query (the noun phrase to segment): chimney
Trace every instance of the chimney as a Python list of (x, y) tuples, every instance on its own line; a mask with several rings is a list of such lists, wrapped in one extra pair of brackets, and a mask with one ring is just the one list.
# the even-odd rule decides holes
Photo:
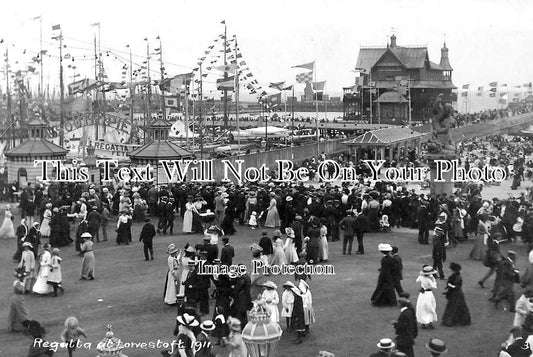
[(391, 43), (390, 44), (390, 48), (396, 48), (396, 36), (393, 34), (390, 39)]

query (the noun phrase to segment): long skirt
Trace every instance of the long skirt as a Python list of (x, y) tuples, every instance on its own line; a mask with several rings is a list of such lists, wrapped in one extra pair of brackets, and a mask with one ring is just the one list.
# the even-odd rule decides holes
[(475, 244), (470, 253), (470, 258), (474, 260), (483, 260), (486, 254), (487, 248), (487, 247), (484, 243), (484, 237), (483, 235), (479, 235), (476, 240)]
[(275, 228), (280, 226), (280, 219), (278, 211), (276, 207), (271, 208), (273, 209), (268, 210), (268, 211), (265, 223), (265, 227), (271, 228)]
[(193, 212), (188, 210), (187, 210), (184, 214), (182, 231), (186, 233), (190, 233), (194, 230), (192, 230), (193, 226)]
[(13, 222), (10, 217), (5, 217), (2, 225), (0, 228), (0, 239), (14, 239), (15, 237), (15, 232), (13, 224)]
[(329, 248), (327, 238), (326, 236), (321, 236), (319, 243), (320, 244), (319, 253), (319, 260), (322, 260), (327, 261), (329, 258)]
[(43, 295), (46, 294), (53, 292), (53, 289), (51, 285), (47, 284), (47, 281), (48, 273), (44, 273), (47, 275), (45, 276), (44, 277), (43, 271), (48, 272), (48, 269), (42, 269), (41, 267), (41, 270), (38, 275), (37, 279), (34, 285), (33, 286), (33, 292), (39, 294)]
[(285, 253), (282, 247), (275, 247), (274, 250), (272, 258), (270, 261), (270, 265), (284, 265), (288, 264)]
[(291, 329), (294, 331), (305, 331), (305, 316), (302, 297), (294, 293), (294, 301), (292, 314), (291, 319)]
[(24, 296), (18, 294), (14, 294), (11, 298), (11, 303), (8, 318), (8, 324), (7, 328), (8, 332), (20, 332), (25, 330), (22, 324), (25, 321), (30, 319), (28, 309), (25, 303)]
[(176, 304), (177, 301), (176, 296), (177, 295), (176, 288), (176, 281), (173, 275), (170, 271), (168, 271), (165, 283), (164, 298), (164, 302), (169, 305)]
[(91, 251), (85, 253), (82, 262), (81, 277), (86, 279), (90, 278), (94, 278), (95, 262), (95, 258), (94, 253)]
[(434, 296), (431, 291), (426, 291), (423, 293), (419, 293), (416, 306), (416, 317), (418, 322), (425, 325), (432, 323), (437, 321), (436, 305), (436, 301)]
[(460, 290), (451, 293), (448, 299), (445, 311), (442, 318), (442, 324), (445, 326), (465, 326), (471, 324), (471, 316), (468, 309), (463, 292)]
[(49, 224), (50, 220), (51, 219), (45, 218), (43, 218), (40, 229), (39, 231), (40, 231), (42, 237), (49, 237), (51, 233), (51, 228)]
[(298, 255), (294, 243), (290, 243), (285, 250), (285, 256), (288, 264), (295, 263), (299, 260), (298, 257)]

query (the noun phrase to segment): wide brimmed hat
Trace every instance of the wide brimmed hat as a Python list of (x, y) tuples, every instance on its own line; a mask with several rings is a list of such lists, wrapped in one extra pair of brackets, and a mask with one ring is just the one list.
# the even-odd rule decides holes
[(252, 252), (253, 253), (259, 253), (263, 251), (263, 248), (262, 247), (255, 243), (251, 245), (250, 249)]
[(237, 331), (241, 331), (241, 324), (240, 320), (239, 320), (235, 318), (229, 318), (227, 324), (228, 322), (228, 327), (232, 330)]
[(58, 248), (53, 248), (52, 250), (52, 254), (58, 254), (62, 251)]
[(287, 202), (289, 202), (293, 201), (293, 198), (291, 196), (287, 196), (286, 199)]
[(295, 233), (293, 228), (289, 227), (288, 226), (285, 230), (286, 235), (290, 238), (295, 238)]
[(81, 237), (82, 238), (86, 238), (91, 239), (92, 237), (92, 235), (90, 233), (86, 232), (82, 234)]
[(167, 253), (169, 254), (173, 254), (179, 251), (179, 249), (174, 245), (176, 244), (171, 243), (167, 248)]
[(24, 242), (22, 246), (22, 247), (26, 247), (33, 248), (32, 244), (29, 242)]
[(205, 320), (200, 324), (200, 328), (205, 331), (212, 331), (215, 329), (215, 325), (214, 325), (213, 321), (209, 320)]
[(285, 282), (282, 286), (282, 287), (287, 288), (287, 287), (290, 288), (294, 288), (295, 286), (293, 282), (289, 281)]
[(441, 340), (437, 338), (431, 338), (427, 344), (426, 343), (426, 347), (430, 352), (437, 353), (443, 353), (447, 352), (447, 349), (445, 343)]
[(275, 230), (273, 234), (274, 237), (281, 237), (281, 235), (282, 235), (280, 230), (278, 229), (279, 230)]
[(425, 265), (421, 271), (420, 274), (423, 275), (432, 275), (437, 273), (433, 267), (429, 265)]
[(378, 245), (378, 250), (381, 252), (391, 252), (392, 250), (392, 246), (389, 244), (384, 244), (382, 243)]
[(262, 284), (261, 285), (261, 286), (273, 289), (277, 289), (277, 287), (275, 283), (271, 281), (268, 281)]
[(377, 345), (378, 348), (383, 349), (391, 349), (395, 347), (395, 345), (393, 341), (391, 339), (387, 338), (382, 338)]
[(192, 253), (196, 252), (195, 251), (195, 250), (192, 246), (188, 246), (185, 250), (185, 252)]
[(182, 325), (188, 327), (195, 327), (199, 325), (199, 323), (194, 316), (187, 314), (189, 313), (184, 313), (184, 314), (177, 317), (177, 321)]

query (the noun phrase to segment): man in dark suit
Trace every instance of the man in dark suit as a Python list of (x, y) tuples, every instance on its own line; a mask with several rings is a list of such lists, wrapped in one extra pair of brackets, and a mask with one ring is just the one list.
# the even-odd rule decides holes
[(429, 244), (429, 231), (431, 222), (430, 213), (428, 208), (429, 202), (425, 201), (421, 201), (417, 214), (418, 227), (419, 231), (418, 236), (418, 240), (419, 244)]
[(357, 237), (358, 245), (358, 249), (355, 254), (364, 254), (365, 252), (364, 253), (363, 237), (365, 232), (369, 231), (370, 227), (370, 221), (367, 215), (368, 215), (368, 211), (367, 210), (363, 210), (363, 212), (356, 217), (355, 224), (355, 232)]
[(263, 250), (262, 254), (269, 256), (273, 255), (273, 246), (272, 241), (268, 236), (266, 231), (265, 231), (263, 232), (262, 233), (262, 237), (259, 242), (259, 245)]
[(102, 218), (101, 214), (97, 211), (97, 207), (93, 206), (91, 211), (87, 214), (87, 218), (89, 233), (92, 235), (93, 239), (96, 238), (96, 242), (100, 242), (99, 236), (99, 232)]
[(319, 226), (320, 222), (317, 218), (313, 218), (311, 223), (312, 227), (307, 232), (308, 237), (307, 248), (307, 260), (310, 264), (314, 264), (318, 263), (318, 258), (320, 242), (320, 231)]
[(343, 254), (346, 254), (346, 249), (348, 245), (348, 254), (351, 255), (352, 253), (352, 248), (354, 236), (354, 230), (356, 221), (353, 215), (353, 211), (350, 211), (347, 216), (342, 219), (339, 223), (340, 229), (344, 231), (343, 250)]
[(235, 256), (234, 252), (234, 248), (229, 244), (229, 237), (224, 237), (223, 236), (222, 241), (224, 245), (221, 252), (220, 259), (222, 265), (226, 265), (228, 266), (232, 265), (233, 257)]
[(397, 349), (405, 354), (409, 357), (414, 357), (413, 345), (418, 334), (418, 330), (415, 311), (412, 305), (407, 298), (401, 296), (398, 300), (400, 308), (400, 314), (397, 321), (393, 321), (393, 327), (395, 328)]
[(154, 260), (153, 247), (153, 239), (156, 234), (154, 225), (150, 223), (150, 219), (147, 218), (141, 232), (139, 241), (142, 241), (144, 245), (144, 252), (145, 260), (148, 261), (149, 259)]

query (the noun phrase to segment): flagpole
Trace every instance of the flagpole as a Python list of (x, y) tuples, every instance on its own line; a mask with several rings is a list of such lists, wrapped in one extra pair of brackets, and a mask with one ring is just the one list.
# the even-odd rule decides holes
[[(225, 68), (224, 73), (224, 79), (228, 78), (228, 74), (226, 70), (227, 62), (227, 57), (226, 53), (227, 47), (227, 26), (224, 19), (224, 46), (223, 44), (224, 50), (224, 64)], [(227, 90), (225, 87), (223, 91), (224, 99), (224, 130), (227, 130), (228, 126), (228, 105)]]
[(62, 41), (63, 37), (62, 36), (62, 31), (60, 28), (59, 41), (59, 45), (60, 43), (59, 49), (60, 54), (59, 58), (60, 68), (60, 144), (59, 146), (63, 147), (64, 143), (64, 114), (63, 110), (64, 92), (63, 74), (62, 57), (62, 47), (63, 49)]
[[(195, 106), (196, 108), (195, 103), (196, 101), (193, 99), (192, 104), (192, 122), (193, 120), (192, 127), (192, 146), (194, 150), (195, 142), (195, 135), (194, 137), (196, 127)], [(191, 80), (193, 97), (194, 98), (195, 90), (194, 83), (195, 85), (194, 74)]]
[(294, 83), (292, 86), (292, 91), (291, 108), (291, 119), (292, 133), (294, 137), (294, 103), (295, 99), (294, 92)]
[[(157, 37), (159, 40), (159, 51), (160, 57), (159, 55), (160, 67), (161, 77), (161, 81), (162, 83), (164, 79), (165, 69), (163, 65), (162, 43), (162, 42), (159, 35)], [(165, 89), (161, 88), (160, 99), (161, 106), (161, 110), (163, 114), (163, 117), (166, 121), (166, 110), (164, 94), (164, 90)]]
[(411, 99), (411, 90), (410, 85), (411, 79), (410, 81), (410, 76), (408, 76), (408, 105), (408, 116), (409, 126), (413, 125), (412, 124), (412, 116)]
[[(236, 102), (236, 120), (238, 139), (239, 154), (240, 154), (241, 148), (240, 144), (241, 144), (240, 132), (239, 119), (239, 89), (240, 85), (239, 80), (239, 66), (236, 62), (235, 75), (235, 80)], [(237, 47), (238, 49), (236, 36), (234, 36), (235, 44), (235, 60), (237, 63)]]
[(200, 84), (199, 90), (200, 98), (199, 119), (199, 128), (200, 148), (200, 158), (203, 159), (203, 134), (202, 115), (203, 95), (203, 87), (202, 68), (202, 64), (203, 63), (199, 62)]
[(130, 124), (133, 128), (134, 122), (134, 93), (133, 77), (132, 58), (132, 52), (131, 47), (128, 43), (127, 47), (129, 48), (129, 59), (130, 79), (130, 86), (129, 90), (130, 98)]
[[(186, 142), (186, 146), (188, 150), (189, 148), (189, 133), (188, 135), (189, 127), (188, 113), (189, 99), (189, 87), (187, 84), (187, 80), (186, 78), (185, 85), (185, 126)], [(192, 79), (191, 82), (193, 81)]]
[(368, 82), (369, 90), (369, 101), (370, 109), (369, 113), (370, 117), (369, 123), (372, 124), (373, 124), (372, 111), (372, 105), (373, 107), (372, 98), (372, 88), (371, 83), (372, 85), (371, 70), (372, 70), (370, 67), (369, 74), (369, 84)]
[(39, 16), (40, 24), (40, 67), (41, 71), (40, 76), (40, 86), (39, 95), (41, 96), (44, 90), (43, 87), (43, 61), (42, 44), (43, 42), (42, 37), (43, 33), (42, 28), (42, 16), (43, 15)]
[[(316, 118), (316, 127), (317, 143), (321, 142), (320, 141), (319, 129), (318, 120), (318, 97), (317, 93), (314, 93), (315, 97)], [(316, 60), (313, 64), (314, 81), (316, 84)], [(319, 152), (319, 148), (317, 145), (317, 149)], [(313, 92), (315, 92), (314, 89)]]

